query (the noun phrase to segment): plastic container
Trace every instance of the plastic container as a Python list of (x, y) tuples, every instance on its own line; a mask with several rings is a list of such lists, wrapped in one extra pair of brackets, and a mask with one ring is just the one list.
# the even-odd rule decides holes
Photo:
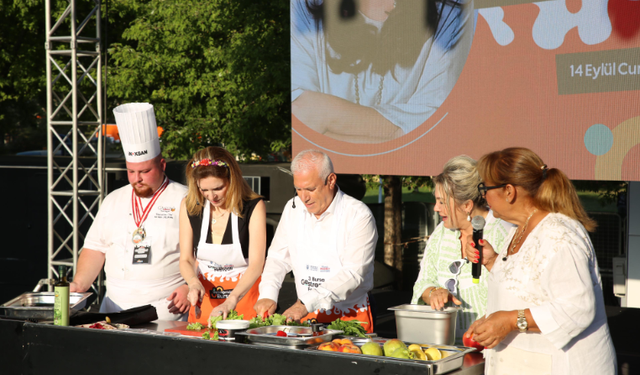
[(457, 314), (460, 308), (450, 307), (440, 310), (433, 310), (430, 306), (424, 305), (417, 305), (406, 304), (388, 308), (395, 312), (397, 335), (400, 340), (411, 343), (426, 344), (454, 345), (455, 340), (456, 322)]
[(250, 324), (249, 320), (223, 320), (216, 323), (216, 328), (218, 331), (218, 337), (220, 341), (236, 341), (236, 333), (244, 331), (248, 329)]

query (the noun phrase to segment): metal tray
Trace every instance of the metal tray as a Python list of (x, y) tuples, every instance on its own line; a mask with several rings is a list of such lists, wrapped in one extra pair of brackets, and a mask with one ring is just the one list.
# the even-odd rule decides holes
[[(24, 319), (30, 319), (53, 320), (53, 311), (55, 296), (55, 292), (27, 292), (1, 305), (0, 309), (4, 311), (5, 316)], [(85, 293), (70, 293), (70, 315), (81, 309), (85, 306), (87, 298), (93, 294), (90, 291)]]
[[(347, 353), (328, 351), (322, 351), (330, 355), (347, 356), (352, 356), (358, 358), (374, 359), (381, 362), (388, 361), (419, 364), (425, 366), (427, 370), (426, 374), (433, 375), (444, 374), (453, 371), (462, 367), (464, 362), (464, 357), (467, 353), (474, 352), (475, 349), (462, 346), (430, 344), (420, 344), (423, 349), (430, 347), (436, 347), (443, 352), (447, 352), (447, 357), (434, 361), (428, 360), (404, 359), (381, 356), (376, 356), (353, 353)], [(354, 344), (359, 347), (370, 341), (374, 341), (378, 343), (382, 346), (388, 339), (376, 337), (369, 339), (354, 337), (340, 336), (351, 340)], [(303, 349), (311, 351), (317, 350), (320, 343)], [(408, 346), (412, 343), (406, 342), (404, 343)]]
[[(324, 329), (323, 334), (316, 336), (312, 336), (312, 332), (311, 327), (278, 325), (279, 326), (267, 326), (250, 329), (243, 332), (237, 332), (236, 335), (242, 337), (246, 343), (271, 346), (273, 345), (295, 347), (299, 348), (319, 344), (323, 342), (332, 340), (334, 336), (344, 332), (339, 330)], [(303, 336), (289, 337), (279, 337), (274, 334), (279, 331), (284, 331), (284, 332)]]

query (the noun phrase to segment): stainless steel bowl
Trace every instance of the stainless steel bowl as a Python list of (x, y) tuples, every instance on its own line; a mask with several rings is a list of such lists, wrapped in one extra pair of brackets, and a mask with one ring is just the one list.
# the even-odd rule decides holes
[[(53, 311), (55, 296), (55, 292), (27, 292), (1, 305), (0, 308), (6, 316), (15, 318), (28, 319), (53, 320)], [(70, 293), (70, 309), (72, 314), (85, 306), (87, 298), (93, 294), (90, 291), (85, 293)]]

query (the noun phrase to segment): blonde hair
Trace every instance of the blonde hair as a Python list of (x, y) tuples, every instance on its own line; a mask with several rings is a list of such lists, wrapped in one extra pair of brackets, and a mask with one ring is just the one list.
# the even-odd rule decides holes
[(449, 160), (443, 167), (443, 172), (433, 179), (433, 183), (442, 187), (442, 192), (445, 196), (444, 202), (447, 210), (450, 214), (453, 212), (449, 204), (449, 199), (453, 197), (456, 208), (468, 201), (473, 201), (474, 207), (487, 210), (487, 205), (485, 200), (479, 192), (477, 187), (481, 180), (478, 171), (476, 161), (470, 157), (465, 155), (460, 155)]
[[(185, 201), (187, 212), (191, 215), (201, 215), (203, 207), (206, 201), (199, 188), (198, 183), (201, 179), (209, 177), (215, 177), (228, 181), (228, 188), (226, 194), (226, 208), (238, 216), (242, 218), (243, 200), (249, 200), (261, 197), (252, 191), (249, 185), (243, 178), (239, 165), (233, 156), (223, 148), (211, 146), (196, 152), (188, 162), (186, 168), (186, 177), (188, 192)], [(198, 165), (203, 159), (207, 159), (211, 162), (203, 164), (209, 164), (215, 162), (222, 162), (227, 165)], [(198, 166), (193, 167), (194, 162)]]
[(490, 181), (496, 185), (509, 184), (522, 187), (528, 194), (537, 208), (550, 212), (563, 214), (580, 222), (590, 232), (594, 231), (597, 225), (595, 221), (588, 216), (579, 199), (574, 186), (565, 174), (558, 169), (554, 168), (549, 169), (539, 156), (527, 148), (508, 148), (501, 151), (497, 151), (483, 156), (479, 162), (478, 168), (483, 181)]

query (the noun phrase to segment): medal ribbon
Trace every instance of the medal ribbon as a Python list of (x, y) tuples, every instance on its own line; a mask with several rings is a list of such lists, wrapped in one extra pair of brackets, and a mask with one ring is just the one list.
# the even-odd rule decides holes
[(146, 208), (140, 212), (142, 207), (142, 203), (140, 197), (136, 196), (134, 190), (132, 190), (132, 201), (133, 215), (134, 221), (137, 227), (140, 228), (142, 223), (146, 220), (153, 206), (168, 185), (168, 178), (165, 177), (163, 183), (156, 192), (155, 192)]

